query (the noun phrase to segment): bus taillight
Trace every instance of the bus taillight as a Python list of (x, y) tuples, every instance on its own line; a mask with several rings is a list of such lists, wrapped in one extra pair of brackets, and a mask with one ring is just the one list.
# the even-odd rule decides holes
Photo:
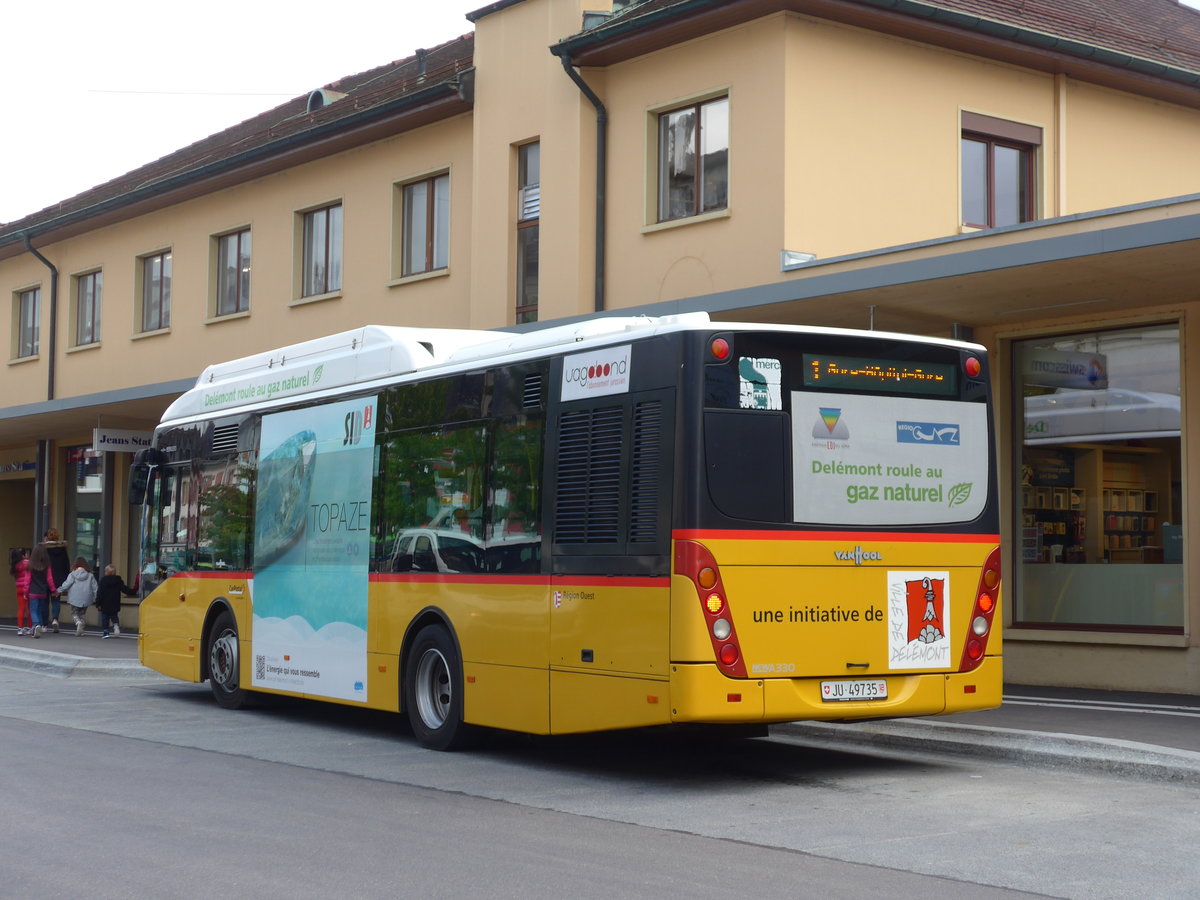
[(675, 572), (692, 580), (696, 589), (717, 664), (725, 674), (731, 677), (746, 677), (746, 669), (741, 653), (736, 631), (717, 563), (709, 550), (696, 541), (679, 540), (675, 546)]
[(998, 546), (988, 556), (981, 573), (968, 633), (960, 666), (960, 671), (969, 671), (980, 665), (986, 653), (987, 642), (991, 632), (994, 617), (998, 603), (998, 598), (1001, 582), (1000, 551)]

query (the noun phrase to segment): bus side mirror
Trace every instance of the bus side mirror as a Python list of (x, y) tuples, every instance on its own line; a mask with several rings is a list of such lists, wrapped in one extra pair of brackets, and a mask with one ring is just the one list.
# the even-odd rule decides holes
[(152, 467), (164, 461), (164, 454), (156, 448), (147, 448), (137, 452), (131, 465), (129, 481), (128, 502), (132, 505), (141, 506), (145, 501), (150, 475)]
[(130, 468), (128, 495), (128, 501), (130, 505), (142, 506), (145, 501), (151, 468), (147, 463), (134, 462)]

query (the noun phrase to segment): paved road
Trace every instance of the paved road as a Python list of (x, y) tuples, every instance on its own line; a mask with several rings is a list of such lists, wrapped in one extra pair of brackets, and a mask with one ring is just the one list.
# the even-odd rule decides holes
[[(329, 896), (324, 889), (344, 871), (349, 896), (375, 896), (411, 873), (430, 896), (632, 896), (823, 896), (972, 897), (979, 891), (1004, 889), (1083, 899), (1187, 896), (1200, 881), (1200, 790), (1196, 786), (1019, 764), (978, 754), (958, 756), (848, 744), (829, 750), (813, 737), (782, 730), (767, 740), (718, 740), (685, 730), (617, 733), (543, 739), (493, 732), (471, 753), (434, 753), (419, 747), (399, 716), (287, 698), (266, 698), (256, 709), (234, 712), (218, 708), (205, 687), (143, 675), (49, 677), (34, 670), (0, 671), (0, 759), (0, 821), (31, 825), (11, 837), (19, 843), (61, 832), (68, 821), (99, 822), (139, 851), (130, 859), (89, 859), (79, 866), (17, 867), (22, 885), (55, 887), (13, 896), (196, 896), (192, 889), (260, 896)], [(65, 760), (71, 753), (89, 761), (79, 770)]]
[[(31, 863), (28, 852), (14, 850), (25, 862), (7, 867), (0, 888), (3, 898), (188, 899), (205, 896), (272, 898), (580, 898), (766, 898), (887, 896), (893, 900), (987, 900), (1028, 894), (948, 877), (825, 858), (821, 855), (634, 824), (403, 783), (405, 765), (398, 763), (387, 777), (368, 777), (45, 724), (27, 722), (0, 730), (0, 759), (37, 760), (48, 747), (67, 747), (84, 758), (107, 760), (103, 766), (90, 766), (82, 783), (61, 777), (29, 780), (29, 765), (0, 767), (0, 806), (7, 821), (23, 823), (9, 847), (59, 847), (67, 834), (83, 834), (69, 857), (54, 865)], [(441, 755), (441, 763), (451, 768), (467, 763), (463, 756)], [(105, 839), (88, 833), (97, 826), (101, 822)], [(301, 722), (294, 726), (302, 734), (312, 727)]]
[[(774, 727), (771, 733), (803, 740), (814, 746), (858, 748), (906, 749), (965, 755), (983, 755), (1001, 759), (1200, 785), (1200, 696), (1124, 693), (1011, 685), (1006, 690), (1002, 708), (955, 716), (845, 724), (803, 723)], [(0, 622), (0, 665), (27, 669), (58, 677), (113, 677), (138, 672), (136, 636), (128, 634), (102, 641), (93, 629), (81, 637), (65, 632), (40, 638), (18, 637), (11, 623)]]

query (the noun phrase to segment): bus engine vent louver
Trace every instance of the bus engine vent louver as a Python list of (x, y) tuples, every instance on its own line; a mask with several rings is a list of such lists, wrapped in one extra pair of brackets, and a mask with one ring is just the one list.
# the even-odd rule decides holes
[(238, 452), (239, 425), (235, 424), (218, 426), (213, 429), (211, 452), (213, 456)]
[(630, 515), (628, 539), (630, 543), (650, 543), (657, 540), (660, 484), (663, 473), (662, 423), (663, 415), (662, 403), (656, 401), (637, 403), (633, 411), (632, 459), (630, 489)]
[(561, 544), (617, 544), (619, 537), (621, 450), (623, 410), (619, 407), (565, 413), (560, 420), (555, 541)]
[(523, 409), (536, 409), (542, 406), (542, 387), (543, 381), (541, 373), (532, 373), (524, 377), (522, 404)]

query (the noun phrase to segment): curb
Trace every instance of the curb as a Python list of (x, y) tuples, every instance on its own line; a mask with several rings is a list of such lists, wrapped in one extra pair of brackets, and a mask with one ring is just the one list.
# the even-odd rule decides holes
[(842, 750), (870, 747), (875, 749), (917, 751), (990, 758), (1054, 768), (1149, 779), (1180, 784), (1200, 785), (1200, 752), (1190, 751), (1131, 741), (1060, 733), (1026, 731), (990, 726), (976, 726), (916, 719), (850, 723), (807, 722), (773, 726), (772, 733), (790, 737), (811, 745)]
[(100, 677), (124, 676), (140, 674), (149, 677), (164, 677), (143, 666), (136, 660), (85, 657), (45, 650), (10, 646), (0, 648), (0, 666), (24, 670), (62, 678), (77, 676)]

